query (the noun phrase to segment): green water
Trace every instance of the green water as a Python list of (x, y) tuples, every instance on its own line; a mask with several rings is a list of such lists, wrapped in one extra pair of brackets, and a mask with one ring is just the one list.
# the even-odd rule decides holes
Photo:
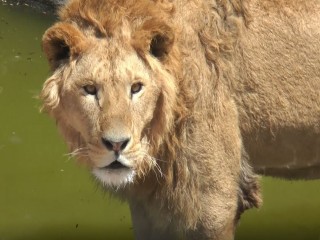
[[(48, 66), (41, 52), (40, 41), (42, 35), (46, 28), (52, 24), (53, 18), (33, 11), (29, 8), (4, 6), (0, 2), (0, 240), (57, 240), (77, 239), (81, 240), (120, 239), (128, 240), (133, 239), (129, 211), (126, 205), (110, 198), (97, 187), (86, 170), (76, 165), (73, 160), (69, 160), (65, 155), (66, 149), (56, 130), (54, 122), (45, 115), (39, 113), (39, 102), (34, 98), (39, 92), (43, 82), (49, 74)], [(263, 182), (264, 205), (261, 209), (248, 211), (242, 218), (237, 234), (237, 240), (263, 239), (320, 240), (320, 181), (304, 182), (287, 182), (264, 177)]]

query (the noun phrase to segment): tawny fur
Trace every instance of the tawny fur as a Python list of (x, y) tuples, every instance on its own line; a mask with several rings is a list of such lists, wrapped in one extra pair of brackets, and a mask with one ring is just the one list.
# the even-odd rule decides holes
[[(128, 201), (131, 209), (136, 239), (175, 239), (179, 236), (188, 239), (232, 239), (237, 221), (243, 211), (260, 205), (259, 186), (249, 164), (258, 172), (278, 176), (311, 178), (320, 177), (320, 54), (320, 3), (316, 0), (307, 1), (265, 0), (179, 0), (175, 1), (151, 0), (72, 0), (60, 10), (60, 22), (48, 29), (43, 38), (43, 48), (55, 73), (45, 82), (41, 95), (45, 109), (54, 117), (73, 154), (93, 169), (101, 169), (114, 155), (100, 142), (103, 136), (130, 136), (131, 144), (123, 154), (134, 173), (123, 180), (126, 184), (117, 186), (106, 179), (102, 180), (108, 189)], [(141, 95), (129, 97), (128, 90), (135, 81), (142, 81), (146, 89)], [(97, 86), (98, 92), (94, 97), (84, 93), (83, 86)]]

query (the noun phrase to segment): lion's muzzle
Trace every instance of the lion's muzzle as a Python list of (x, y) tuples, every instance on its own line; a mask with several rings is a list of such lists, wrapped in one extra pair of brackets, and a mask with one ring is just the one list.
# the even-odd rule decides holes
[(102, 137), (102, 142), (105, 147), (110, 151), (114, 151), (116, 155), (117, 155), (127, 147), (130, 140), (130, 138), (115, 139), (104, 137)]

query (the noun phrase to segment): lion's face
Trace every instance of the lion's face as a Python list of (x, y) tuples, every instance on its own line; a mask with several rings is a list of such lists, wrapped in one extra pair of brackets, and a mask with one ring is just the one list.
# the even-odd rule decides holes
[[(176, 89), (173, 79), (159, 59), (150, 53), (152, 49), (142, 57), (134, 46), (134, 39), (132, 34), (125, 38), (121, 35), (115, 36), (111, 39), (103, 39), (88, 37), (69, 24), (59, 23), (46, 32), (43, 42), (44, 49), (54, 70), (53, 76), (47, 80), (41, 93), (45, 108), (56, 119), (57, 123), (71, 150), (71, 154), (88, 163), (93, 173), (103, 184), (117, 187), (132, 182), (138, 177), (145, 174), (157, 164), (151, 152), (151, 148), (161, 145), (161, 134), (170, 129), (172, 124), (172, 116), (171, 109), (174, 104)], [(157, 55), (161, 48), (157, 47)]]
[[(84, 145), (77, 152), (88, 156), (95, 175), (105, 183), (117, 185), (127, 181), (132, 181), (135, 169), (140, 167), (136, 165), (148, 156), (148, 141), (146, 134), (154, 112), (160, 91), (160, 87), (154, 76), (146, 67), (136, 54), (129, 52), (120, 52), (114, 47), (115, 53), (111, 50), (110, 43), (105, 45), (101, 43), (80, 59), (64, 84), (61, 97), (63, 110), (67, 113), (67, 123), (81, 135)], [(105, 59), (104, 54), (112, 56), (112, 59)]]

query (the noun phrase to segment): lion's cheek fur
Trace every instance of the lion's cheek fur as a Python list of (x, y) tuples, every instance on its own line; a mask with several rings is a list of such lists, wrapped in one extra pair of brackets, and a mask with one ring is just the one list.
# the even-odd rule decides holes
[(55, 119), (60, 132), (64, 137), (69, 148), (71, 152), (78, 147), (79, 143), (79, 137), (75, 130), (76, 129), (71, 128), (67, 123), (67, 118), (66, 114), (61, 107), (60, 98), (61, 100), (61, 72), (57, 72), (45, 82), (42, 90), (40, 96), (43, 102), (42, 110), (47, 112)]
[(155, 102), (155, 105), (150, 124), (150, 129), (149, 136), (153, 136), (150, 139), (152, 143), (151, 145), (153, 149), (151, 149), (153, 154), (157, 154), (161, 145), (162, 145), (165, 140), (164, 138), (168, 135), (172, 134), (173, 131), (174, 121), (175, 118), (181, 110), (177, 105), (177, 98), (178, 92), (175, 78), (162, 68), (159, 64), (159, 62), (147, 55), (146, 59), (151, 70), (152, 70), (154, 79), (156, 80), (159, 90), (158, 96)]

